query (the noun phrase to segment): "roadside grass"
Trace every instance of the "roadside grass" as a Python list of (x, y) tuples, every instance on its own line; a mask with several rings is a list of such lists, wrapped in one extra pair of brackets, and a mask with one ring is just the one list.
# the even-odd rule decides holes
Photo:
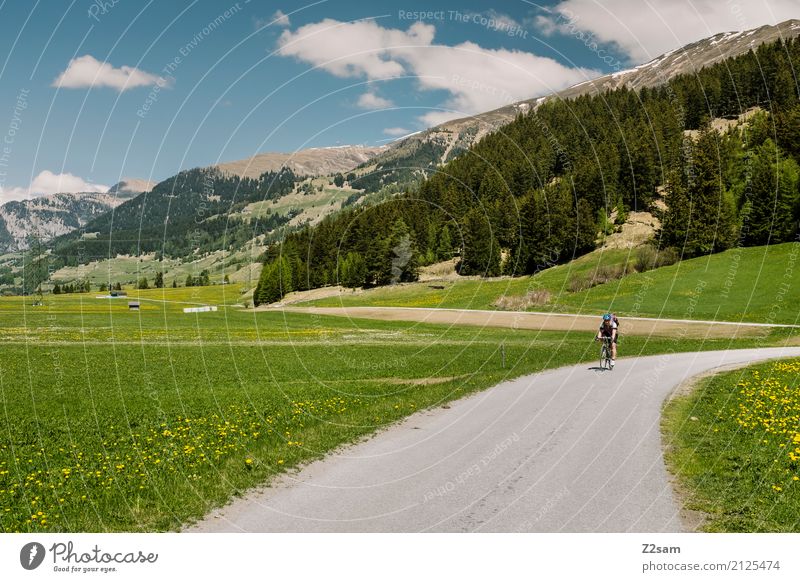
[[(176, 529), (253, 486), (387, 426), (416, 411), (433, 407), (523, 374), (579, 362), (594, 365), (598, 348), (587, 334), (431, 325), (329, 317), (276, 311), (258, 312), (228, 308), (213, 313), (183, 314), (181, 301), (224, 302), (225, 286), (148, 291), (142, 293), (176, 302), (143, 302), (142, 312), (128, 312), (126, 300), (95, 299), (92, 294), (45, 296), (43, 307), (30, 307), (30, 298), (0, 298), (0, 531), (159, 531)], [(774, 345), (788, 337), (788, 331), (766, 331), (762, 338), (705, 341), (654, 337), (626, 338), (624, 355)], [(501, 364), (500, 345), (504, 345), (506, 368)]]
[(662, 423), (663, 436), (666, 447), (665, 456), (670, 472), (675, 475), (685, 494), (683, 503), (686, 508), (703, 512), (707, 518), (701, 529), (714, 532), (800, 532), (800, 359), (793, 359), (762, 364), (739, 370), (719, 374), (703, 380), (690, 394), (674, 398), (665, 407)]
[(481, 309), (494, 309), (495, 301), (504, 296), (520, 296), (542, 289), (549, 291), (551, 299), (546, 305), (534, 305), (530, 310), (590, 314), (613, 311), (623, 316), (632, 316), (800, 324), (797, 306), (800, 302), (800, 242), (760, 247), (738, 248), (717, 254), (688, 260), (642, 273), (629, 274), (620, 279), (577, 292), (570, 292), (570, 282), (576, 279), (585, 279), (601, 269), (636, 262), (635, 250), (613, 250), (595, 251), (567, 264), (546, 269), (532, 276), (486, 280), (430, 281), (350, 293), (309, 302), (308, 305), (332, 307), (339, 306), (394, 306)]

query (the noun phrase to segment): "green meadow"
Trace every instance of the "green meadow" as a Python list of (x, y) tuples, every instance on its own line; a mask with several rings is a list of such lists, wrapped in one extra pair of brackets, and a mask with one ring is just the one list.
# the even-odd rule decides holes
[[(141, 299), (141, 311), (129, 311), (126, 299), (96, 299), (95, 294), (45, 295), (43, 306), (33, 306), (29, 297), (0, 298), (0, 532), (64, 531), (173, 531), (246, 490), (412, 414), (523, 374), (576, 362), (595, 363), (597, 347), (586, 334), (458, 327), (326, 317), (270, 311), (255, 312), (236, 307), (239, 292), (228, 286), (130, 291)], [(761, 339), (676, 342), (673, 338), (626, 338), (625, 355), (775, 344), (787, 334), (774, 331)], [(218, 312), (185, 314), (182, 308), (198, 304), (219, 305)]]
[(590, 314), (614, 311), (621, 315), (689, 319), (697, 319), (797, 324), (800, 313), (800, 242), (768, 246), (739, 248), (639, 273), (634, 273), (581, 291), (571, 291), (573, 281), (590, 278), (606, 269), (636, 263), (636, 252), (617, 249), (595, 251), (567, 264), (546, 269), (532, 276), (486, 280), (431, 281), (374, 289), (358, 293), (346, 292), (338, 296), (312, 301), (308, 305), (327, 306), (390, 306), (495, 309), (495, 302), (503, 296), (523, 296), (530, 292), (546, 290), (551, 298), (546, 303), (530, 306), (529, 310)]
[(797, 423), (800, 412), (800, 360), (792, 359), (762, 364), (703, 379), (692, 393), (670, 401), (665, 410), (663, 425), (666, 460), (671, 471), (680, 482), (685, 507), (702, 512), (701, 530), (718, 532), (800, 532), (800, 428)]

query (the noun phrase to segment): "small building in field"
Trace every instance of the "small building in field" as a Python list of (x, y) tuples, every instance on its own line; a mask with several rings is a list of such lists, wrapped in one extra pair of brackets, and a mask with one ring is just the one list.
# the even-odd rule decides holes
[(212, 312), (216, 312), (219, 308), (216, 306), (202, 306), (198, 307), (192, 307), (184, 308), (183, 311), (185, 313), (189, 313)]
[(114, 298), (121, 297), (127, 297), (127, 293), (126, 291), (118, 290), (111, 290), (109, 293), (110, 297)]
[(137, 311), (140, 310), (140, 302), (138, 301), (129, 301), (128, 304), (129, 310), (133, 311)]

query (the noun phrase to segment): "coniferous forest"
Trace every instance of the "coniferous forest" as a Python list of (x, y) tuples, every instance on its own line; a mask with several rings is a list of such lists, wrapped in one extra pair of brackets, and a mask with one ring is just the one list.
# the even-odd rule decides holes
[[(656, 240), (661, 249), (671, 248), (684, 258), (719, 252), (737, 245), (762, 245), (794, 240), (800, 217), (800, 103), (795, 72), (800, 70), (800, 39), (771, 43), (656, 87), (635, 91), (624, 88), (568, 100), (549, 99), (446, 164), (413, 189), (377, 205), (355, 206), (287, 236), (282, 244), (271, 247), (254, 298), (256, 304), (276, 301), (288, 292), (339, 283), (351, 287), (383, 285), (416, 279), (418, 266), (457, 257), (461, 275), (525, 275), (570, 260), (595, 248), (598, 235), (612, 213), (620, 217), (631, 211), (651, 211), (663, 221)], [(745, 124), (724, 132), (710, 128), (713, 119), (732, 119), (757, 106)], [(666, 211), (652, 204), (662, 198)]]

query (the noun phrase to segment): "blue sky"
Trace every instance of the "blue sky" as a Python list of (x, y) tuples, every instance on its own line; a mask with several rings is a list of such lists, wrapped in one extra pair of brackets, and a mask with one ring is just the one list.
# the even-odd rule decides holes
[(59, 191), (103, 188), (126, 176), (158, 181), (186, 168), (243, 158), (261, 151), (292, 151), (306, 147), (380, 143), (453, 117), (460, 117), (554, 91), (593, 76), (646, 61), (670, 49), (720, 31), (745, 29), (800, 16), (796, 0), (755, 0), (741, 5), (710, 0), (666, 0), (650, 2), (650, 12), (634, 0), (564, 0), (543, 4), (521, 1), (350, 2), (331, 0), (309, 3), (198, 0), (186, 2), (115, 0), (33, 1), (0, 1), (0, 201)]

